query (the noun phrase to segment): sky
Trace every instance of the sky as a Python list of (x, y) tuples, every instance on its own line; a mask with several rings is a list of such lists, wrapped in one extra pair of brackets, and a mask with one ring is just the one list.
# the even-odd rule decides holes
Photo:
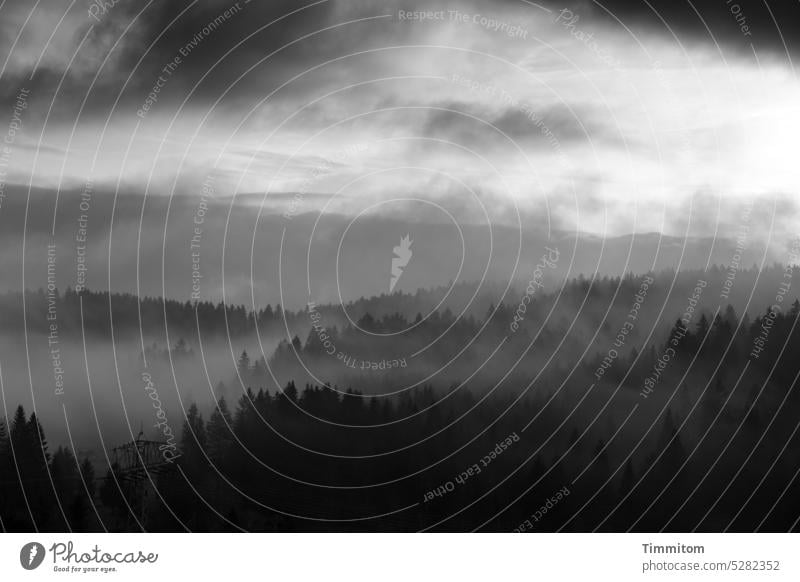
[[(314, 211), (343, 223), (386, 220), (574, 232), (603, 238), (639, 233), (735, 237), (750, 203), (758, 207), (751, 235), (782, 244), (798, 232), (797, 195), (800, 184), (795, 145), (800, 128), (800, 89), (795, 68), (800, 7), (790, 2), (611, 2), (446, 1), (190, 2), (83, 2), (6, 0), (0, 8), (0, 110), (8, 121), (2, 189), (6, 207), (30, 202), (25, 227), (31, 240), (73, 228), (81, 191), (97, 199), (155, 200), (153, 207), (172, 206), (193, 221), (206, 191), (229, 218), (234, 213), (285, 221)], [(133, 208), (117, 256), (133, 260), (125, 251), (172, 227), (169, 217), (150, 222)], [(93, 238), (111, 248), (110, 223), (96, 218)], [(253, 233), (230, 228), (230, 221), (219, 227), (246, 250)]]
[[(515, 307), (528, 281), (539, 276), (553, 290), (567, 277), (617, 275), (665, 267), (700, 268), (737, 261), (743, 266), (798, 259), (787, 254), (799, 232), (797, 138), (800, 133), (800, 86), (795, 65), (800, 55), (800, 2), (751, 0), (532, 1), (365, 0), (0, 0), (0, 292), (73, 287), (261, 307), (268, 303), (298, 310), (308, 303), (338, 303), (390, 292), (396, 247), (408, 236), (412, 252), (393, 291), (407, 293), (430, 287), (445, 297), (456, 283), (479, 283), (499, 297)], [(30, 327), (31, 341), (0, 335), (6, 385), (24, 388), (49, 373), (47, 328)], [(106, 342), (89, 348), (92, 365), (111, 378), (116, 348)], [(71, 351), (69, 378), (79, 378), (90, 365)], [(552, 269), (535, 271), (543, 256), (560, 257)], [(44, 301), (29, 300), (26, 312), (45, 308)]]

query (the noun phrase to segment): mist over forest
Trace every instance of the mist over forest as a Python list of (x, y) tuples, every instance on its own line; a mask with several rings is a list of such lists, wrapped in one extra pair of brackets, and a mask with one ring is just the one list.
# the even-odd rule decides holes
[[(331, 0), (88, 2), (1, 0), (0, 5), (0, 520), (0, 532), (661, 532), (800, 532), (799, 395), (800, 233), (798, 2), (754, 0), (696, 3), (553, 0)], [(484, 566), (548, 574), (543, 559), (593, 567), (564, 542), (564, 551), (518, 567), (517, 554)], [(244, 568), (263, 555), (242, 546), (221, 544), (211, 558)], [(41, 565), (45, 547), (28, 541), (19, 556), (25, 570)], [(658, 570), (648, 544), (643, 546), (642, 573)]]
[[(570, 486), (567, 475), (591, 475), (603, 508), (624, 501), (624, 507), (598, 524), (602, 514), (564, 504), (558, 515), (573, 516), (568, 522), (549, 521), (545, 529), (686, 528), (707, 500), (704, 491), (734, 478), (734, 486), (698, 525), (713, 530), (726, 521), (746, 531), (764, 507), (757, 505), (732, 518), (755, 474), (779, 484), (795, 467), (785, 448), (797, 431), (791, 411), (799, 403), (793, 388), (800, 368), (790, 355), (800, 349), (795, 328), (800, 304), (787, 281), (799, 268), (775, 265), (735, 272), (737, 286), (751, 290), (719, 299), (731, 271), (725, 267), (567, 280), (559, 289), (526, 296), (535, 287), (509, 289), (505, 301), (467, 285), (377, 296), (341, 305), (310, 305), (294, 312), (270, 305), (254, 312), (242, 306), (143, 298), (130, 295), (67, 291), (56, 296), (59, 358), (55, 363), (48, 337), (47, 293), (5, 294), (0, 300), (5, 353), (16, 353), (2, 368), (6, 434), (24, 434), (33, 422), (46, 437), (48, 466), (58, 475), (56, 493), (75, 513), (60, 513), (47, 486), (40, 493), (38, 522), (55, 529), (98, 527), (96, 497), (106, 524), (138, 528), (144, 518), (152, 529), (313, 529), (335, 516), (318, 495), (324, 489), (367, 515), (384, 515), (397, 501), (414, 507), (401, 516), (349, 523), (345, 529), (417, 529), (432, 526), (441, 517), (444, 529), (473, 528), (490, 507), (458, 517), (459, 502), (500, 486), (496, 478), (461, 477), (465, 487), (431, 494), (479, 450), (505, 442), (496, 464), (516, 467), (509, 479), (531, 479), (538, 492)], [(138, 438), (170, 444), (170, 471), (151, 476), (160, 500), (145, 501), (110, 486), (117, 470), (112, 449)], [(643, 484), (629, 491), (633, 481), (675, 477), (667, 500), (644, 512)], [(511, 530), (522, 508), (503, 518), (502, 504), (526, 504), (493, 492), (486, 528)], [(680, 477), (702, 469), (706, 458), (716, 459), (712, 472), (680, 511), (673, 513), (695, 484)], [(184, 477), (221, 511), (197, 512), (187, 505)], [(10, 504), (2, 515), (7, 527), (27, 527), (19, 504)], [(105, 493), (88, 498), (79, 475), (86, 473)], [(766, 517), (766, 529), (786, 527), (777, 510)], [(65, 411), (94, 420), (65, 427)], [(12, 442), (26, 439), (4, 439), (7, 463)], [(362, 487), (375, 487), (375, 496), (362, 497)], [(418, 481), (419, 467), (435, 466)], [(737, 471), (746, 459), (750, 471)], [(308, 514), (324, 521), (294, 517)]]

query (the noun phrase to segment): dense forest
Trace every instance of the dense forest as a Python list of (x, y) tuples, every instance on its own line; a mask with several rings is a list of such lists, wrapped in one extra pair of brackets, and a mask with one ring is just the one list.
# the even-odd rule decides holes
[[(70, 446), (49, 447), (41, 421), (20, 406), (0, 427), (0, 520), (5, 531), (331, 531), (460, 531), (478, 529), (494, 531), (706, 531), (799, 530), (800, 498), (796, 380), (800, 371), (799, 302), (793, 293), (775, 293), (783, 268), (761, 275), (774, 299), (759, 311), (716, 300), (723, 272), (706, 274), (708, 299), (687, 315), (687, 304), (700, 273), (650, 275), (647, 298), (641, 296), (643, 277), (574, 281), (531, 302), (518, 332), (509, 331), (517, 300), (480, 305), (482, 314), (461, 315), (449, 307), (423, 315), (420, 304), (405, 296), (403, 309), (390, 310), (391, 300), (349, 307), (358, 319), (332, 306), (317, 306), (292, 314), (291, 335), (264, 357), (241, 350), (234, 375), (218, 379), (215, 401), (186, 402), (176, 455), (154, 462), (143, 455), (123, 466), (109, 450), (99, 459), (77, 458)], [(208, 305), (208, 324), (246, 326), (280, 317), (274, 308), (257, 313)], [(190, 322), (198, 315), (190, 304), (152, 303), (153, 326), (169, 305), (169, 318)], [(177, 345), (162, 356), (198, 358), (189, 322)], [(636, 328), (618, 338), (639, 293)], [(345, 357), (385, 366), (348, 366)], [(104, 302), (99, 294), (84, 296), (84, 302)], [(582, 313), (586, 297), (595, 308)], [(420, 357), (406, 356), (428, 346)], [(413, 328), (399, 336), (379, 336)]]

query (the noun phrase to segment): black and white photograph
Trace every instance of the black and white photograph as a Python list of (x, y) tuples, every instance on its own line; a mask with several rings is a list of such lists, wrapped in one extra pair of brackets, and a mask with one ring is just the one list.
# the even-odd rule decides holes
[[(612, 542), (619, 571), (582, 564), (542, 571), (530, 563), (515, 576), (570, 577), (570, 567), (607, 579), (791, 579), (800, 515), (800, 1), (790, 0), (0, 0), (0, 532), (2, 579), (67, 575), (166, 576), (171, 541), (211, 533), (229, 555), (247, 543), (248, 560), (280, 560), (268, 543), (309, 544), (297, 571), (274, 570), (274, 578), (303, 579), (302, 568), (325, 567), (339, 580), (368, 543), (402, 542), (369, 579), (384, 578), (418, 546), (445, 544), (547, 560), (544, 543), (565, 562), (582, 562), (566, 546)], [(173, 574), (199, 572), (223, 559), (203, 549)], [(418, 567), (423, 580), (455, 571), (441, 548), (435, 570)], [(317, 548), (344, 538), (340, 559)]]

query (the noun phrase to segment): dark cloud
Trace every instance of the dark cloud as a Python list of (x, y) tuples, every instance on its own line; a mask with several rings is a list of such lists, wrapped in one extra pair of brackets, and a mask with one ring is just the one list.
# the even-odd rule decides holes
[[(193, 104), (206, 105), (230, 88), (230, 92), (222, 106), (236, 110), (256, 97), (263, 97), (293, 76), (328, 59), (354, 52), (402, 42), (417, 29), (384, 18), (323, 31), (332, 24), (421, 7), (479, 10), (490, 14), (509, 12), (509, 18), (547, 18), (545, 13), (520, 0), (464, 2), (439, 2), (429, 6), (413, 0), (379, 4), (277, 0), (268, 2), (217, 0), (198, 2), (183, 0), (145, 4), (122, 1), (92, 19), (85, 3), (68, 8), (56, 0), (44, 0), (35, 7), (21, 0), (7, 0), (0, 9), (0, 54), (9, 58), (0, 93), (0, 105), (5, 111), (22, 85), (30, 89), (39, 117), (49, 111), (52, 119), (76, 120), (79, 105), (86, 99), (82, 116), (105, 118), (119, 95), (122, 115), (131, 115), (154, 87), (165, 66), (184, 53), (180, 67), (170, 75), (158, 98), (160, 109), (180, 102), (194, 90)], [(725, 52), (738, 51), (752, 55), (751, 43), (759, 53), (785, 54), (784, 41), (791, 54), (796, 54), (800, 20), (799, 2), (763, 2), (759, 0), (745, 0), (690, 3), (686, 0), (654, 0), (646, 2), (580, 0), (566, 3), (545, 1), (554, 14), (565, 6), (581, 17), (582, 24), (601, 23), (625, 33), (620, 22), (638, 34), (670, 36), (670, 28), (681, 41), (710, 45), (717, 40)], [(356, 75), (364, 69), (379, 70), (381, 64), (358, 56), (347, 71)], [(311, 84), (321, 88), (337, 81), (329, 70), (311, 74)], [(293, 83), (274, 98), (291, 100), (296, 91), (309, 91), (302, 83)], [(306, 34), (314, 36), (295, 43)]]
[(548, 2), (547, 4), (558, 10), (567, 6), (582, 18), (607, 24), (620, 29), (620, 22), (638, 34), (658, 34), (673, 40), (673, 34), (683, 43), (702, 43), (713, 47), (716, 41), (724, 54), (739, 53), (751, 56), (754, 47), (761, 57), (763, 52), (767, 51), (786, 60), (787, 51), (792, 56), (797, 55), (800, 48), (796, 40), (800, 34), (800, 3), (757, 0), (717, 0), (713, 1), (667, 0), (580, 0), (573, 2)]
[[(332, 3), (280, 1), (266, 3), (220, 0), (199, 2), (178, 0), (146, 4), (119, 2), (98, 16), (99, 22), (90, 16), (85, 5), (74, 6), (58, 29), (57, 4), (46, 2), (30, 16), (21, 6), (28, 3), (13, 1), (4, 3), (2, 14), (29, 33), (30, 39), (13, 47), (7, 40), (2, 47), (10, 57), (10, 65), (4, 73), (3, 101), (8, 104), (22, 85), (31, 90), (32, 98), (44, 106), (36, 109), (51, 112), (51, 117), (73, 120), (78, 116), (78, 106), (85, 98), (89, 101), (82, 115), (103, 118), (110, 114), (110, 105), (119, 97), (121, 111), (131, 113), (125, 106), (141, 103), (162, 75), (167, 80), (159, 95), (159, 105), (181, 101), (192, 89), (204, 103), (232, 86), (237, 78), (274, 51), (278, 51), (235, 88), (232, 96), (253, 90), (267, 91), (283, 81), (280, 71), (293, 71), (296, 65), (330, 50), (332, 41), (323, 33), (313, 41), (299, 42), (283, 50), (277, 50), (295, 39), (323, 28), (330, 17)], [(46, 55), (32, 76), (33, 65), (42, 51)], [(167, 73), (163, 68), (174, 62), (180, 58), (179, 66)], [(59, 41), (47, 48), (46, 42), (50, 34)]]
[[(400, 23), (393, 17), (350, 24), (331, 30), (323, 30), (337, 23), (421, 8), (457, 8), (526, 24), (552, 30), (554, 15), (565, 6), (580, 16), (581, 27), (608, 26), (608, 48), (622, 50), (620, 22), (645, 38), (670, 38), (668, 25), (681, 40), (714, 48), (706, 24), (725, 50), (751, 52), (750, 43), (777, 58), (783, 50), (781, 32), (787, 44), (795, 42), (800, 4), (723, 0), (693, 5), (684, 0), (659, 0), (637, 2), (545, 1), (551, 16), (521, 0), (487, 2), (399, 0), (376, 4), (363, 0), (322, 2), (217, 0), (140, 3), (122, 0), (93, 20), (84, 2), (70, 8), (58, 0), (43, 0), (36, 4), (7, 0), (0, 6), (0, 49), (9, 62), (0, 79), (0, 112), (7, 120), (21, 86), (31, 91), (24, 123), (31, 132), (20, 138), (10, 175), (22, 181), (26, 167), (33, 167), (31, 151), (46, 115), (54, 135), (44, 134), (45, 152), (56, 162), (50, 165), (37, 159), (35, 171), (56, 184), (61, 179), (57, 156), (66, 150), (65, 180), (86, 173), (102, 127), (116, 101), (117, 114), (102, 145), (101, 163), (110, 160), (105, 178), (121, 169), (123, 181), (140, 182), (167, 116), (192, 92), (185, 126), (172, 128), (175, 147), (159, 149), (161, 165), (186, 174), (209, 163), (220, 146), (255, 104), (291, 78), (326, 61), (350, 53), (420, 42), (424, 47), (377, 51), (316, 70), (281, 90), (245, 124), (242, 133), (250, 132), (238, 143), (233, 135), (221, 170), (232, 176), (253, 156), (253, 183), (270, 172), (310, 134), (350, 116), (384, 106), (408, 108), (365, 115), (326, 133), (298, 156), (284, 173), (304, 174), (325, 163), (320, 154), (349, 141), (407, 137), (406, 133), (446, 139), (474, 149), (514, 147), (490, 123), (535, 154), (587, 143), (611, 148), (642, 145), (631, 142), (648, 128), (630, 123), (617, 127), (612, 115), (625, 87), (609, 87), (612, 109), (606, 110), (555, 61), (536, 61), (542, 75), (550, 75), (563, 87), (566, 105), (542, 102), (506, 106), (494, 99), (480, 105), (450, 99), (453, 71), (503, 85), (510, 71), (493, 59), (425, 44), (441, 38), (451, 47), (483, 46), (512, 62), (538, 56), (535, 43), (512, 40), (478, 26)], [(444, 81), (389, 82), (350, 89), (307, 109), (292, 120), (276, 138), (259, 150), (255, 144), (277, 126), (276, 121), (329, 90), (379, 77), (414, 73), (438, 76)], [(155, 128), (152, 133), (140, 132), (123, 169), (122, 160), (137, 113), (161, 76), (164, 82), (147, 122)], [(203, 133), (197, 114), (230, 89), (218, 112), (209, 119), (210, 131)], [(178, 167), (182, 145), (196, 128), (199, 136), (185, 166)], [(538, 100), (517, 77), (508, 88), (524, 99)], [(462, 114), (432, 109), (413, 109), (433, 103), (485, 120), (485, 124)], [(72, 123), (78, 126), (77, 138), (67, 146)], [(556, 43), (570, 43), (569, 34), (557, 34)], [(670, 113), (680, 112), (679, 105), (667, 104)], [(680, 64), (667, 73), (684, 74)], [(445, 151), (433, 161), (449, 161)], [(255, 191), (260, 184), (248, 183), (245, 188)], [(458, 99), (469, 100), (461, 86)], [(164, 69), (181, 58), (175, 70)], [(37, 174), (33, 183), (48, 183)], [(621, 114), (639, 113), (627, 107)], [(401, 164), (413, 157), (400, 155)]]

